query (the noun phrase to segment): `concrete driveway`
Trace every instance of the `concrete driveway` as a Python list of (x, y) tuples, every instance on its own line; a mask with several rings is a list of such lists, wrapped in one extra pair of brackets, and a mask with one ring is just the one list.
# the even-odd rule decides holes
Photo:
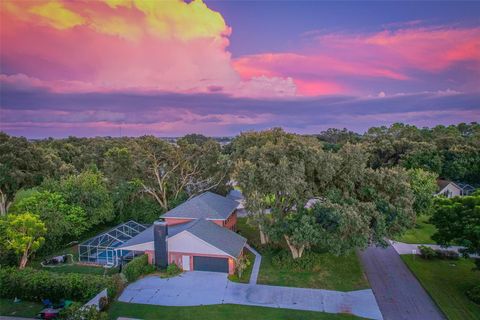
[(218, 304), (234, 304), (315, 311), (334, 313), (348, 313), (371, 319), (383, 319), (371, 289), (348, 292), (343, 292), (327, 290), (286, 287), (235, 283), (229, 281), (226, 274), (219, 273), (194, 271), (184, 273), (180, 276), (167, 279), (162, 279), (156, 276), (150, 276), (142, 279), (128, 286), (118, 300), (127, 302), (171, 306), (192, 306)]

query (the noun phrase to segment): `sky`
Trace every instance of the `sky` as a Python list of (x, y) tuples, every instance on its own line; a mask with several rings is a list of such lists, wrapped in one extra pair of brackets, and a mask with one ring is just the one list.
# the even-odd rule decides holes
[(289, 132), (316, 133), (331, 127), (363, 132), (370, 127), (402, 122), (421, 126), (446, 125), (480, 120), (480, 2), (441, 1), (406, 2), (382, 1), (213, 1), (207, 0), (177, 1), (121, 0), (90, 1), (86, 0), (52, 0), (18, 1), (2, 0), (0, 4), (0, 131), (32, 138), (79, 136), (137, 136), (147, 134), (162, 136), (178, 136), (190, 133), (200, 133), (212, 136), (229, 136), (245, 131), (282, 127)]

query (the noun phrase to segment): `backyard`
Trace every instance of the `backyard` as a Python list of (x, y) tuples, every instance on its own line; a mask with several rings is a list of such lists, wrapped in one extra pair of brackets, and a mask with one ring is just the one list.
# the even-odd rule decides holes
[(271, 250), (263, 248), (260, 244), (258, 231), (247, 224), (246, 218), (239, 218), (237, 225), (240, 234), (247, 238), (249, 243), (257, 249), (262, 255), (262, 262), (258, 279), (258, 284), (263, 284), (298, 287), (327, 289), (331, 290), (348, 291), (369, 288), (368, 282), (360, 265), (357, 255), (353, 253), (341, 256), (337, 256), (327, 253), (306, 253), (304, 257), (299, 261), (294, 261), (284, 252), (276, 250)]
[(27, 317), (35, 317), (43, 308), (42, 303), (28, 302), (26, 301), (14, 302), (13, 299), (0, 299), (0, 316), (4, 316)]
[(285, 309), (223, 304), (219, 305), (188, 307), (169, 307), (118, 302), (114, 302), (109, 309), (109, 315), (110, 319), (114, 320), (120, 317), (125, 317), (140, 318), (146, 320), (155, 320), (160, 318), (160, 314), (162, 320), (169, 320), (184, 319), (182, 320), (195, 319), (227, 320), (236, 319), (263, 320), (285, 320), (289, 319), (302, 320), (333, 320), (362, 319), (351, 315), (338, 315), (325, 313)]
[(428, 224), (429, 216), (424, 215), (419, 217), (418, 218), (414, 228), (408, 230), (401, 236), (394, 239), (397, 241), (412, 244), (435, 244), (435, 241), (432, 240), (431, 237), (436, 231), (435, 226), (429, 223)]
[(480, 284), (480, 273), (477, 271), (472, 271), (474, 264), (470, 259), (461, 259), (457, 261), (436, 259), (432, 260), (426, 260), (414, 255), (401, 255), (402, 259), (414, 274), (433, 299), (448, 318), (453, 320), (480, 319), (480, 306), (469, 300), (464, 292), (476, 284)]

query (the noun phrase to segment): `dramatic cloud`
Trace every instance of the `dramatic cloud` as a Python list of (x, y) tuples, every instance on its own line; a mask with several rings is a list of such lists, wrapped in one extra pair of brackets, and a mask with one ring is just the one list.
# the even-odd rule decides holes
[[(376, 79), (391, 81), (384, 86), (398, 87), (401, 82), (414, 82), (429, 76), (440, 74), (451, 81), (450, 85), (458, 86), (465, 90), (476, 90), (480, 85), (480, 28), (455, 28), (447, 27), (427, 28), (409, 27), (411, 28), (368, 34), (326, 34), (318, 35), (315, 31), (306, 35), (308, 46), (293, 53), (266, 53), (240, 57), (234, 61), (235, 68), (243, 78), (247, 79), (253, 76), (292, 77), (297, 85), (299, 94), (309, 95), (353, 92), (364, 93), (371, 88), (371, 82), (363, 82)], [(451, 71), (455, 66), (457, 73)]]
[[(234, 32), (220, 12), (212, 10), (202, 0), (184, 1), (107, 0), (103, 1), (77, 0), (5, 0), (0, 2), (0, 131), (32, 137), (79, 135), (138, 135), (148, 133), (162, 135), (181, 135), (191, 131), (214, 135), (230, 135), (245, 130), (281, 126), (296, 132), (316, 132), (331, 127), (346, 127), (360, 132), (370, 126), (402, 121), (422, 126), (479, 120), (480, 116), (480, 27), (466, 24), (427, 26), (423, 20), (382, 25), (377, 32), (352, 29), (336, 32), (303, 29), (289, 39), (274, 28), (268, 29), (268, 16), (265, 21), (265, 30), (258, 30), (262, 35), (292, 43), (289, 50), (259, 50), (250, 55), (232, 57), (229, 45)], [(304, 22), (296, 17), (285, 25), (293, 27)], [(249, 37), (240, 40), (248, 43)]]
[(0, 52), (2, 71), (10, 75), (23, 74), (49, 83), (56, 90), (66, 89), (72, 91), (89, 89), (94, 91), (124, 89), (151, 90), (162, 90), (178, 92), (209, 92), (209, 88), (215, 87), (233, 94), (247, 94), (251, 96), (279, 96), (296, 94), (290, 80), (280, 78), (242, 81), (232, 66), (227, 48), (231, 31), (219, 13), (211, 10), (200, 0), (187, 3), (180, 1), (112, 1), (102, 2), (86, 1), (40, 1), (2, 2), (2, 19), (0, 32), (1, 42), (9, 45)]

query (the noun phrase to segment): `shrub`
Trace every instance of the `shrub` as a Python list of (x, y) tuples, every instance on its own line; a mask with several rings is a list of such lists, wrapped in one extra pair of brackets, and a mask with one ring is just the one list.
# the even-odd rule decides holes
[(61, 311), (60, 316), (61, 319), (72, 320), (107, 320), (108, 316), (106, 312), (102, 312), (97, 310), (95, 306), (84, 307), (79, 303), (74, 303), (69, 307)]
[(480, 304), (480, 285), (472, 288), (466, 292), (468, 298), (472, 301), (478, 304)]
[(147, 274), (151, 273), (155, 271), (155, 266), (148, 264), (148, 255), (143, 255), (135, 258), (124, 267), (122, 272), (125, 276), (128, 282), (132, 282), (136, 280), (140, 277)]
[(419, 247), (421, 257), (425, 259), (431, 259), (435, 258), (437, 254), (435, 250), (430, 247), (426, 246), (419, 246), (418, 249)]
[(166, 277), (171, 277), (176, 276), (182, 273), (183, 271), (177, 264), (173, 263), (167, 266), (165, 274)]
[(301, 272), (304, 271), (315, 271), (321, 263), (318, 261), (320, 258), (318, 253), (314, 252), (305, 252), (302, 257), (297, 259), (293, 259), (291, 255), (288, 251), (284, 250), (271, 250), (272, 256), (272, 261), (273, 265), (279, 268), (287, 268), (293, 271)]
[(57, 273), (27, 268), (23, 269), (7, 268), (0, 268), (0, 297), (7, 298), (18, 298), (31, 301), (37, 301), (44, 298), (52, 300), (68, 299), (81, 302), (89, 300), (102, 290), (107, 288), (110, 297), (114, 297), (120, 288), (117, 285), (116, 280), (111, 277), (106, 277), (94, 275), (73, 273)]
[(437, 249), (436, 251), (435, 249), (436, 257), (437, 257), (441, 259), (450, 260), (458, 260), (460, 257), (459, 253), (453, 250), (449, 250)]

